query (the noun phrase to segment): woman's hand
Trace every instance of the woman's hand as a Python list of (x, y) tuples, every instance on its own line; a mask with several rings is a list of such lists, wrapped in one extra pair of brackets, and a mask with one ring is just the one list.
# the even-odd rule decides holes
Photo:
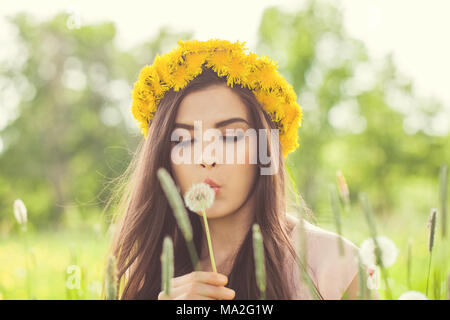
[(164, 291), (161, 291), (158, 296), (158, 300), (215, 300), (213, 299), (222, 300), (232, 300), (235, 296), (235, 291), (229, 288), (223, 286), (228, 282), (228, 278), (225, 275), (215, 272), (195, 271), (188, 274), (170, 279), (171, 283), (170, 296), (167, 296)]

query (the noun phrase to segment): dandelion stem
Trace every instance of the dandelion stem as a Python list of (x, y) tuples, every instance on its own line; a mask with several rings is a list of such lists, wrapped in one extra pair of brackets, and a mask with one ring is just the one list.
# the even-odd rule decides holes
[(24, 244), (25, 258), (26, 279), (26, 283), (27, 293), (29, 299), (32, 299), (31, 284), (31, 274), (30, 261), (30, 257), (28, 241), (27, 237), (26, 226), (22, 225), (21, 232)]
[(359, 289), (359, 300), (369, 300), (371, 299), (370, 294), (370, 292), (367, 287), (366, 283), (365, 272), (361, 259), (360, 255), (358, 255), (358, 269)]
[(386, 295), (388, 300), (392, 299), (391, 291), (388, 280), (388, 271), (384, 266), (383, 261), (381, 255), (382, 254), (381, 249), (377, 240), (377, 232), (375, 220), (370, 203), (366, 194), (361, 192), (360, 197), (367, 222), (374, 242), (375, 250), (376, 264), (379, 265), (381, 272), (386, 288)]
[(212, 268), (214, 272), (217, 272), (214, 257), (210, 235), (207, 219), (206, 214), (204, 209), (202, 212), (205, 228), (205, 230), (207, 238), (209, 252)]

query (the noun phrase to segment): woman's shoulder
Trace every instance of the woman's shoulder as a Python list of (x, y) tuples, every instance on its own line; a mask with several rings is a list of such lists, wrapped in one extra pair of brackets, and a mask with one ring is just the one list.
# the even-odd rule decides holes
[[(300, 247), (306, 248), (306, 252), (303, 256), (305, 257), (306, 263), (312, 273), (312, 277), (315, 281), (322, 295), (326, 299), (341, 299), (342, 295), (348, 287), (358, 272), (358, 255), (359, 249), (353, 242), (338, 234), (315, 225), (303, 219), (301, 220), (291, 215), (287, 214), (291, 226), (291, 240), (298, 255), (301, 252)], [(300, 244), (303, 240), (303, 245)]]
[(353, 242), (346, 238), (336, 233), (323, 228), (313, 224), (304, 219), (301, 220), (287, 213), (288, 220), (291, 225), (291, 237), (298, 237), (301, 228), (307, 237), (306, 240), (312, 240), (311, 245), (324, 245), (328, 246), (332, 243), (338, 244), (342, 240), (344, 247), (348, 247), (354, 251), (359, 249)]

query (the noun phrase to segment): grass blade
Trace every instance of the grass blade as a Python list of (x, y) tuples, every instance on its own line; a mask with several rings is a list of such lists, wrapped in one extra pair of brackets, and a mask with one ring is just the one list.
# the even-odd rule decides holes
[(441, 166), (440, 173), (440, 192), (441, 214), (441, 232), (442, 238), (446, 238), (447, 228), (447, 184), (448, 172), (447, 167), (445, 164)]
[(194, 270), (200, 270), (199, 259), (195, 247), (193, 240), (193, 236), (192, 227), (189, 220), (187, 211), (184, 204), (183, 200), (180, 195), (174, 182), (167, 170), (163, 168), (158, 168), (157, 175), (160, 181), (163, 190), (173, 211), (178, 225), (186, 241), (190, 257)]
[(427, 277), (426, 294), (428, 297), (428, 291), (430, 274), (431, 266), (432, 254), (434, 242), (434, 238), (436, 225), (436, 218), (437, 210), (434, 208), (432, 208), (431, 211), (428, 221), (427, 227), (430, 228), (428, 246), (429, 254), (430, 252), (429, 258), (428, 273)]
[(117, 300), (117, 273), (116, 260), (114, 256), (115, 255), (109, 255), (107, 259), (107, 264), (105, 278), (106, 299), (109, 300)]
[(174, 270), (173, 259), (174, 261), (173, 244), (172, 240), (169, 236), (165, 236), (163, 243), (163, 247), (161, 257), (161, 268), (162, 272), (161, 276), (162, 282), (162, 286), (163, 290), (167, 296), (170, 296), (170, 289), (171, 287), (170, 282), (174, 274)]
[(260, 299), (265, 301), (266, 297), (266, 273), (265, 269), (264, 248), (263, 241), (259, 226), (256, 222), (252, 227), (253, 237), (253, 246), (255, 265), (256, 278), (258, 287), (260, 292)]

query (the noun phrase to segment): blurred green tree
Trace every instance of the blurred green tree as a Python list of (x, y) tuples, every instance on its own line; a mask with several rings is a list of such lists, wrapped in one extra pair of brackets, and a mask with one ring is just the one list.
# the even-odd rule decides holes
[(258, 51), (273, 57), (279, 62), (280, 71), (295, 88), (304, 113), (303, 125), (299, 130), (300, 148), (288, 157), (288, 163), (292, 166), (299, 190), (315, 213), (326, 219), (333, 217), (327, 199), (326, 184), (336, 180), (336, 170), (342, 170), (350, 186), (351, 197), (356, 201), (359, 191), (367, 191), (377, 212), (383, 214), (393, 213), (398, 210), (413, 210), (426, 216), (430, 205), (437, 205), (438, 195), (437, 179), (440, 165), (450, 159), (448, 132), (438, 132), (434, 124), (446, 115), (442, 106), (439, 102), (416, 97), (412, 81), (396, 70), (392, 56), (388, 55), (381, 61), (371, 58), (363, 42), (351, 38), (344, 29), (341, 11), (332, 5), (318, 1), (308, 1), (302, 10), (295, 12), (287, 12), (275, 7), (265, 9), (259, 29)]
[[(10, 86), (21, 95), (16, 109), (17, 117), (9, 122), (0, 132), (4, 147), (0, 155), (0, 180), (2, 184), (0, 191), (0, 204), (2, 208), (11, 208), (15, 198), (22, 198), (29, 208), (31, 221), (36, 225), (60, 225), (65, 215), (80, 215), (81, 219), (97, 215), (103, 202), (109, 195), (109, 190), (103, 193), (105, 182), (121, 173), (127, 164), (140, 136), (129, 111), (131, 103), (131, 89), (142, 65), (151, 62), (156, 53), (164, 51), (179, 37), (189, 37), (190, 33), (174, 33), (164, 26), (154, 38), (127, 51), (119, 49), (115, 44), (116, 28), (112, 22), (108, 22), (74, 27), (70, 22), (70, 14), (60, 13), (48, 21), (38, 22), (25, 12), (8, 19), (18, 31), (18, 41), (26, 57), (21, 64), (11, 63), (0, 66), (1, 83), (5, 86)], [(7, 217), (10, 210), (0, 210), (0, 221)]]
[[(104, 184), (123, 172), (141, 136), (130, 113), (131, 89), (142, 65), (151, 63), (155, 55), (170, 50), (178, 39), (188, 40), (194, 36), (191, 32), (175, 32), (166, 27), (160, 29), (154, 38), (130, 49), (119, 48), (116, 43), (116, 30), (112, 21), (73, 28), (68, 13), (61, 13), (48, 21), (38, 22), (27, 14), (22, 13), (9, 19), (18, 32), (16, 42), (20, 55), (14, 56), (6, 63), (0, 63), (0, 102), (13, 104), (11, 91), (20, 97), (13, 111), (2, 105), (2, 116), (13, 115), (0, 130), (0, 136), (3, 147), (0, 151), (0, 207), (0, 221), (12, 222), (12, 204), (15, 198), (22, 198), (29, 209), (31, 222), (39, 226), (61, 224), (66, 216), (97, 217), (105, 199), (109, 198), (110, 191)], [(370, 57), (363, 43), (350, 37), (344, 28), (340, 11), (332, 5), (310, 0), (302, 9), (290, 13), (273, 6), (264, 11), (258, 33), (258, 46), (252, 50), (272, 57), (279, 62), (280, 71), (295, 88), (304, 113), (303, 125), (299, 130), (300, 148), (288, 158), (297, 179), (299, 190), (317, 215), (325, 219), (332, 217), (328, 201), (327, 184), (334, 180), (336, 171), (342, 170), (350, 186), (351, 198), (355, 201), (360, 190), (367, 192), (377, 213), (392, 213), (411, 210), (427, 216), (430, 205), (437, 206), (438, 196), (437, 179), (440, 165), (450, 160), (450, 140), (447, 132), (438, 131), (439, 118), (444, 115), (442, 105), (438, 101), (416, 97), (412, 81), (398, 71), (391, 55), (379, 62)]]

